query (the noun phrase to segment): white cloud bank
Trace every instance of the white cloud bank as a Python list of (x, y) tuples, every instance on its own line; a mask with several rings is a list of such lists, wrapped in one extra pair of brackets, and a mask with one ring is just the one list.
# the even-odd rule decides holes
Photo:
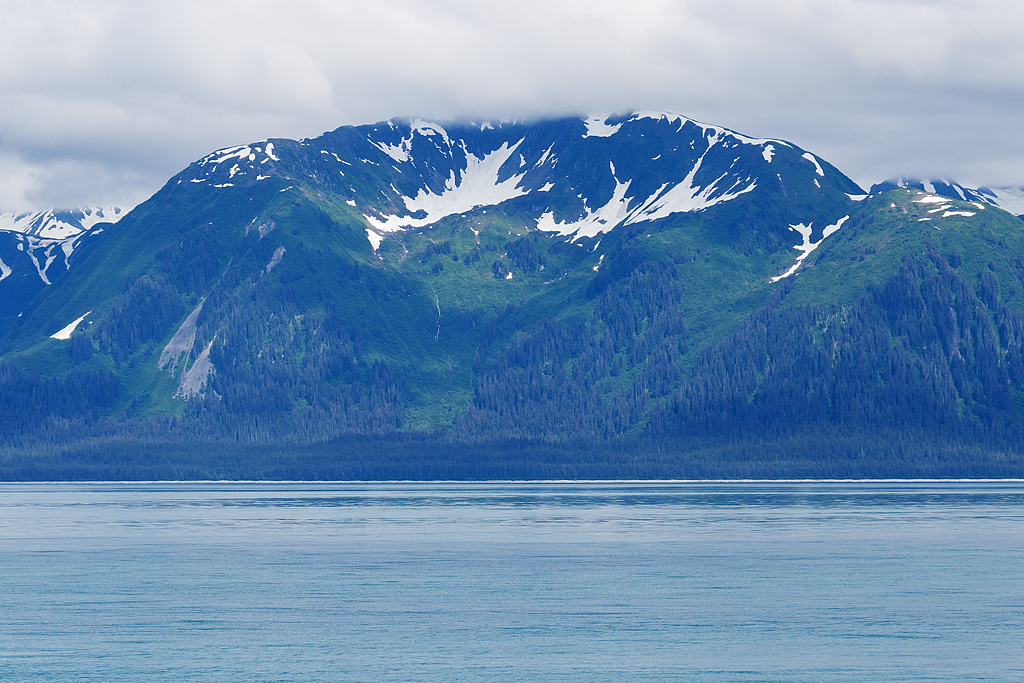
[(466, 0), (297, 0), (289, 4), (262, 0), (131, 2), (124, 0), (0, 0), (0, 208), (9, 210), (140, 201), (188, 163), (214, 149), (273, 136), (304, 138), (344, 124), (365, 123), (400, 115), (435, 117), (521, 117), (647, 108), (676, 111), (755, 136), (787, 138), (832, 162), (864, 185), (897, 174), (953, 177), (967, 185), (1024, 185), (1024, 132), (1018, 122), (1024, 107), (1024, 6), (1015, 1), (780, 0), (752, 3), (741, 0), (640, 0), (627, 4), (605, 0), (526, 0), (487, 4)]

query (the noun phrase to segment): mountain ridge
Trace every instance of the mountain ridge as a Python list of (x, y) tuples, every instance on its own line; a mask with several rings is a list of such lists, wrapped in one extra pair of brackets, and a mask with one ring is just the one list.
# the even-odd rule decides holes
[[(723, 450), (734, 436), (760, 454), (769, 442), (819, 443), (827, 459), (858, 440), (882, 458), (887, 445), (868, 433), (875, 428), (927, 442), (921, 410), (944, 416), (943, 439), (959, 445), (976, 438), (976, 458), (1019, 452), (1024, 374), (1018, 372), (1020, 311), (1024, 310), (1024, 231), (1019, 221), (990, 202), (899, 187), (867, 193), (825, 160), (788, 142), (754, 138), (657, 111), (532, 122), (438, 124), (410, 118), (343, 128), (306, 140), (273, 139), (219, 150), (195, 161), (76, 255), (76, 266), (38, 293), (0, 341), (10, 402), (5, 442), (35, 439), (59, 449), (68, 439), (155, 439), (163, 443), (328, 444), (358, 436), (396, 444), (416, 433), (441, 444), (531, 443), (534, 454), (575, 441), (603, 449), (629, 442), (651, 448)], [(34, 381), (61, 386), (67, 402), (56, 405)], [(889, 339), (890, 351), (868, 351), (867, 340)], [(916, 376), (937, 378), (907, 394)]]
[(1018, 187), (988, 188), (990, 187), (968, 188), (950, 179), (934, 179), (926, 181), (921, 179), (897, 177), (873, 185), (869, 191), (873, 194), (897, 188), (912, 188), (953, 199), (965, 201), (980, 201), (1003, 209), (1024, 219), (1024, 188)]

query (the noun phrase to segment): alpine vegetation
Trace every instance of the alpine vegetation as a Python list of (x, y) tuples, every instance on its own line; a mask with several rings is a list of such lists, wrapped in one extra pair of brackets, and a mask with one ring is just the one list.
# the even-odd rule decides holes
[(894, 181), (865, 192), (827, 161), (786, 141), (756, 138), (666, 112), (639, 111), (619, 115), (509, 122), (436, 122), (410, 118), (339, 129), (305, 140), (273, 139), (225, 148), (194, 162), (134, 210), (0, 219), (0, 436), (8, 447), (4, 476), (431, 478), (550, 476), (928, 476), (1019, 473), (1024, 401), (1024, 225), (1013, 213), (1013, 192)]

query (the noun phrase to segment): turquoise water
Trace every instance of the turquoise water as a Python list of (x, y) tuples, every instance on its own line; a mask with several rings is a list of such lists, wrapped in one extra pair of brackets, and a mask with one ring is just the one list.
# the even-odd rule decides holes
[(0, 484), (0, 681), (901, 681), (1024, 680), (1024, 483), (450, 484), (162, 484)]

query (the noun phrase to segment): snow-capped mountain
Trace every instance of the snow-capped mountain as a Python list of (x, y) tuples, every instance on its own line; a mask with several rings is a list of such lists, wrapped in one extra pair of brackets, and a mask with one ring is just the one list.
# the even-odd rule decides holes
[(1015, 194), (933, 183), (868, 195), (828, 162), (786, 141), (752, 137), (667, 112), (635, 113), (526, 122), (440, 123), (411, 118), (341, 128), (308, 140), (273, 139), (222, 149), (195, 161), (117, 223), (78, 224), (79, 232), (37, 219), (11, 216), (0, 234), (0, 255), (8, 271), (0, 282), (0, 362), (18, 370), (5, 374), (13, 423), (86, 430), (98, 417), (152, 438), (294, 443), (407, 431), (485, 444), (489, 439), (610, 440), (626, 434), (666, 440), (668, 451), (684, 437), (712, 454), (720, 437), (773, 434), (834, 462), (863, 461), (862, 434), (881, 443), (873, 457), (888, 458), (890, 443), (941, 427), (940, 442), (973, 443), (980, 434), (1023, 434), (1024, 348), (1020, 326), (1024, 224), (1002, 210)]
[(126, 212), (123, 208), (113, 206), (102, 208), (84, 208), (60, 211), (50, 210), (31, 213), (0, 213), (0, 306), (0, 318), (19, 314), (24, 306), (41, 288), (50, 285), (70, 268), (72, 256), (78, 247), (90, 242), (103, 233), (105, 227), (117, 222)]
[(126, 212), (123, 208), (115, 206), (100, 208), (84, 208), (60, 211), (49, 210), (32, 213), (8, 213), (0, 214), (0, 231), (15, 232), (34, 237), (45, 239), (63, 240), (77, 235), (88, 230), (98, 223), (116, 223)]
[[(96, 228), (96, 235), (103, 231), (101, 224), (115, 224), (126, 212), (118, 206), (102, 208), (84, 208), (60, 211), (50, 210), (23, 214), (8, 213), (0, 214), (0, 233), (13, 233), (16, 251), (23, 252), (31, 260), (40, 279), (45, 284), (50, 284), (49, 271), (55, 261), (62, 258), (64, 271), (69, 267), (69, 259), (84, 235)], [(0, 252), (0, 281), (12, 275), (13, 270), (2, 261), (4, 253)]]
[(912, 188), (961, 201), (980, 201), (997, 207), (1024, 218), (1024, 187), (988, 188), (990, 187), (968, 188), (950, 179), (938, 179), (927, 181), (917, 179), (897, 177), (873, 185), (870, 190), (872, 194), (898, 188)]
[[(396, 119), (372, 125), (340, 128), (315, 139), (298, 141), (275, 140), (219, 150), (192, 165), (176, 182), (226, 190), (266, 181), (278, 174), (313, 182), (346, 199), (367, 221), (366, 235), (375, 250), (392, 234), (432, 227), (450, 216), (494, 206), (513, 212), (538, 229), (573, 241), (597, 239), (612, 229), (696, 212), (743, 197), (752, 199), (764, 193), (788, 192), (814, 208), (863, 193), (852, 181), (816, 156), (782, 140), (753, 138), (716, 126), (703, 124), (677, 114), (646, 111), (631, 114), (536, 122), (443, 124), (416, 119)], [(791, 207), (771, 229), (782, 235), (793, 224), (813, 225), (818, 241), (825, 226), (836, 223), (844, 214), (820, 216)]]
[(986, 201), (996, 206), (1020, 217), (1024, 219), (1024, 187), (1004, 187), (996, 188), (982, 187), (977, 189), (977, 193)]

